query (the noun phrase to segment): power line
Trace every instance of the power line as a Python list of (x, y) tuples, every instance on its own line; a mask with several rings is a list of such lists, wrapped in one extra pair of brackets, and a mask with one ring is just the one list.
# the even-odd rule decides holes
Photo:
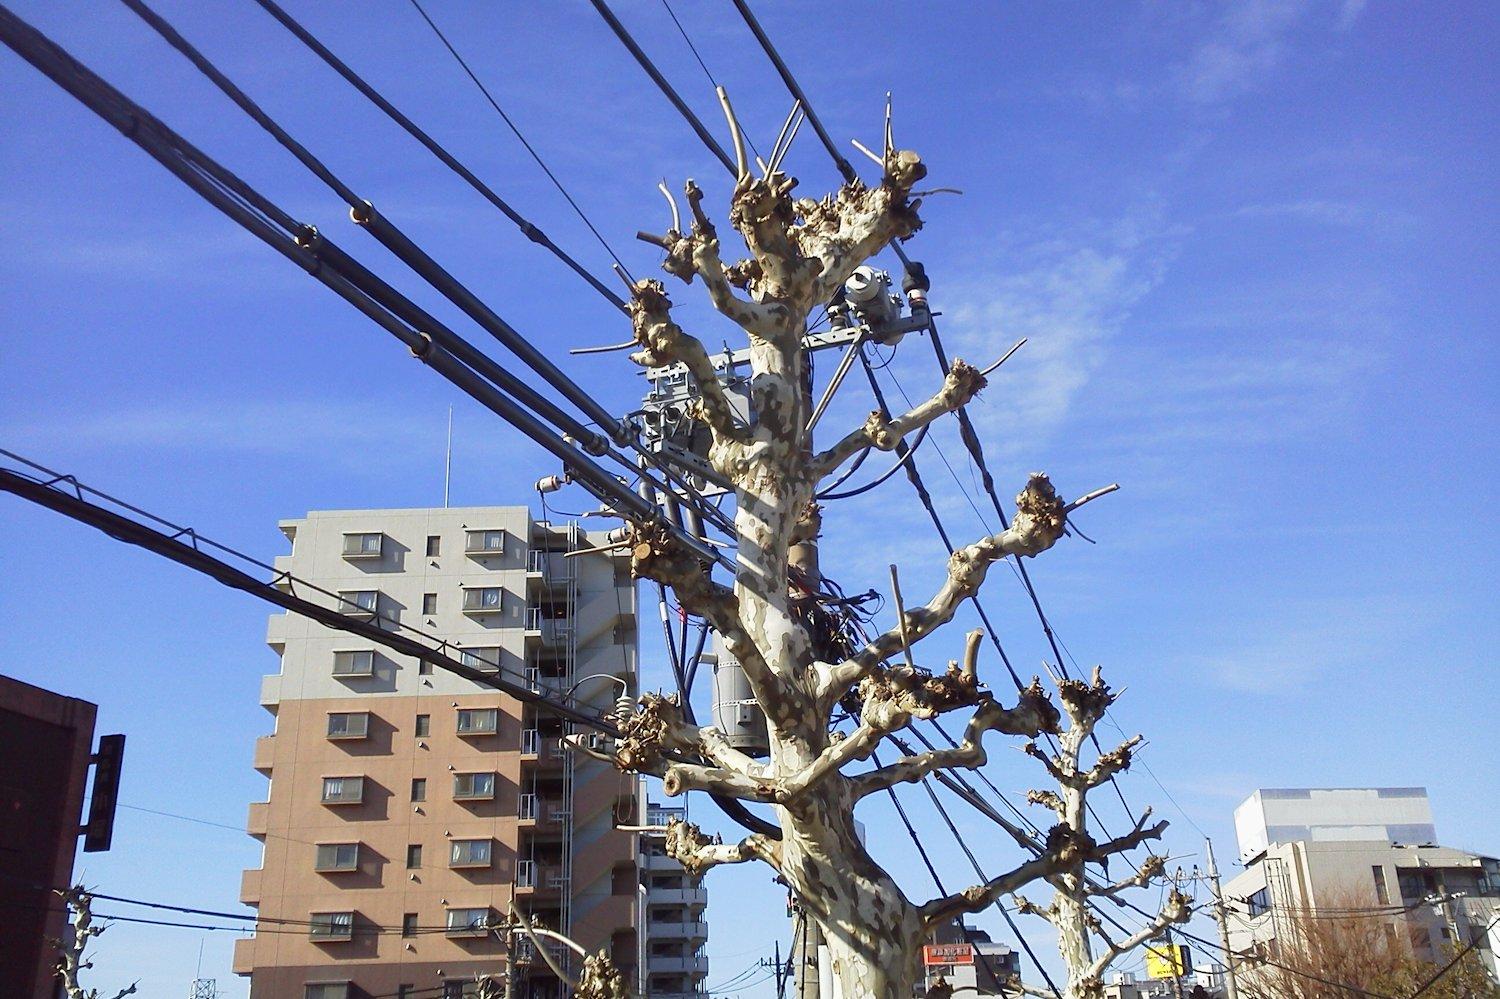
[(494, 97), (423, 7), (418, 0), (410, 0), (411, 4), (481, 93), (584, 223), (625, 275), (630, 278), (628, 269), (618, 255), (514, 122), (498, 103)]
[(527, 238), (552, 253), (620, 311), (627, 310), (623, 299), (558, 246), (539, 228), (516, 211), (488, 185), (482, 181), (440, 144), (388, 101), (358, 74), (335, 55), (294, 18), (272, 0), (256, 0), (262, 7), (309, 49), (450, 169), (514, 223)]
[(605, 0), (591, 0), (596, 10), (641, 67), (689, 124), (700, 139), (733, 177), (739, 172), (735, 163), (676, 92), (609, 7)]

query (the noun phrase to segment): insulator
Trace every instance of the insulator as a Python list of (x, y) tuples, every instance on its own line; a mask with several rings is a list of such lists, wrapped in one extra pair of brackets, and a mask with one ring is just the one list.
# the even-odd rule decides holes
[(624, 725), (631, 719), (635, 712), (637, 702), (631, 695), (622, 695), (615, 700), (612, 714), (617, 724)]
[(563, 475), (552, 475), (541, 478), (535, 484), (536, 491), (543, 494), (556, 492), (565, 486), (571, 483), (571, 477), (565, 472)]
[(630, 539), (630, 529), (622, 526), (610, 530), (606, 535), (606, 541), (611, 544), (618, 544), (626, 542)]

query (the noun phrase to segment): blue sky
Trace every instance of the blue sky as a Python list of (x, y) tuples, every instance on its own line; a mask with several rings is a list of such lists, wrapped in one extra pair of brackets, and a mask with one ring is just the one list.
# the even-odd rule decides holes
[[(1231, 807), (1257, 786), (1427, 785), (1444, 842), (1494, 853), (1499, 788), (1493, 744), (1496, 348), (1493, 5), (1267, 1), (1242, 4), (889, 5), (854, 16), (831, 5), (756, 5), (835, 137), (877, 139), (884, 91), (894, 91), (897, 142), (922, 152), (934, 183), (965, 191), (929, 200), (911, 255), (927, 263), (949, 353), (986, 364), (1022, 335), (1031, 339), (972, 408), (1004, 496), (1042, 468), (1070, 495), (1118, 480), (1124, 488), (1079, 518), (1097, 546), (1068, 538), (1030, 568), (1067, 649), (1129, 690), (1113, 717), (1150, 743), (1123, 790), (1173, 823), (1166, 844), (1191, 867), (1206, 830), (1232, 859)], [(454, 503), (526, 503), (533, 480), (556, 469), (539, 451), (409, 359), (394, 341), (202, 203), (138, 150), (8, 52), (0, 56), (0, 272), (3, 445), (265, 558), (284, 550), (275, 522), (311, 509), (439, 504), (447, 406), (455, 405)], [(252, 740), (271, 726), (257, 702), (267, 607), (12, 499), (0, 506), (0, 599), (13, 626), (0, 635), (0, 670), (100, 704), (100, 729), (130, 734), (115, 850), (81, 858), (82, 876), (108, 893), (235, 911), (240, 869), (257, 864), (258, 845), (236, 830), (265, 782), (249, 768)], [(622, 340), (623, 320), (307, 54), (252, 3), (171, 3), (158, 8), (321, 157), (616, 411), (633, 406), (641, 385), (620, 356), (567, 359), (566, 347)], [(583, 4), (433, 4), (430, 8), (635, 274), (652, 272), (655, 254), (632, 234), (666, 226), (657, 180), (695, 176), (721, 207), (728, 180), (590, 10)], [(18, 11), (195, 142), (445, 316), (454, 315), (348, 223), (343, 207), (121, 6), (20, 2)], [(303, 22), (595, 272), (609, 260), (409, 7), (293, 4)], [(901, 477), (828, 513), (824, 566), (849, 589), (880, 587), (893, 560), (911, 594), (937, 584), (942, 550)], [(791, 103), (728, 4), (681, 2), (677, 11), (763, 150)], [(786, 936), (779, 894), (761, 868), (711, 874), (711, 984), (729, 980)], [(100, 942), (94, 983), (106, 990), (140, 977), (144, 995), (184, 990), (197, 965), (198, 932), (118, 925)], [(638, 2), (618, 10), (711, 127), (722, 132), (707, 81), (659, 4)], [(964, 450), (947, 428), (918, 457), (942, 515), (960, 539), (984, 531)], [(993, 573), (986, 602), (1018, 669), (1034, 673), (1049, 653), (1023, 590), (1007, 571)], [(916, 896), (932, 889), (890, 813), (876, 802), (862, 812), (876, 850)], [(911, 337), (885, 371), (915, 398), (937, 382), (928, 344)], [(914, 789), (905, 795), (950, 887), (964, 883), (965, 864)], [(834, 184), (830, 162), (806, 128), (787, 162), (810, 194)], [(988, 775), (1007, 793), (1036, 785), (1030, 762), (997, 741)], [(960, 826), (994, 870), (1017, 859), (973, 814)], [(237, 997), (226, 934), (209, 934), (202, 969)], [(681, 317), (713, 342), (733, 335), (678, 286)], [(868, 395), (847, 389), (822, 425), (831, 433), (868, 410)], [(924, 650), (934, 663), (957, 652), (963, 621)], [(663, 682), (657, 642), (647, 638), (647, 683)], [(1049, 935), (1027, 924), (1028, 937), (1052, 961)], [(232, 829), (142, 812), (171, 811)]]

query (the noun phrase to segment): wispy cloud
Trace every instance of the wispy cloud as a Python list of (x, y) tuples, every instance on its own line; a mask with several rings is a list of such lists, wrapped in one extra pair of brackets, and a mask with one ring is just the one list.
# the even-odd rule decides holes
[(1094, 373), (1103, 365), (1111, 338), (1127, 320), (1132, 309), (1161, 282), (1182, 232), (1167, 227), (1153, 208), (1133, 209), (1112, 223), (1087, 225), (1009, 254), (1022, 262), (1018, 270), (986, 259), (981, 266), (1009, 276), (960, 282), (946, 309), (955, 352), (976, 363), (986, 363), (1020, 337), (1027, 337), (1027, 345), (1007, 365), (1003, 392), (988, 392), (972, 409), (976, 421), (996, 431), (999, 439), (1049, 434), (1067, 418)]
[(1228, 6), (1211, 36), (1200, 42), (1175, 74), (1182, 94), (1196, 103), (1209, 104), (1238, 96), (1253, 88), (1281, 59), (1286, 47), (1286, 36), (1309, 7), (1303, 0), (1254, 0), (1249, 3)]

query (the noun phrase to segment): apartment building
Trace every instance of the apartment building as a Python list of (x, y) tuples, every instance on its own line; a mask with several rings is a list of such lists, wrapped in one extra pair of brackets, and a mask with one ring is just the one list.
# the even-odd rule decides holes
[[(645, 968), (640, 993), (655, 999), (696, 999), (704, 997), (708, 966), (705, 950), (708, 933), (706, 916), (707, 890), (701, 882), (691, 877), (678, 862), (666, 855), (663, 834), (657, 833), (640, 836), (640, 887), (643, 915), (641, 967)], [(647, 826), (664, 827), (673, 819), (686, 819), (685, 809), (652, 803), (647, 804)]]
[[(242, 901), (258, 908), (257, 934), (236, 944), (234, 971), (250, 977), (252, 999), (342, 999), (473, 994), (476, 974), (503, 975), (507, 940), (491, 927), (513, 905), (594, 950), (607, 949), (624, 969), (637, 973), (638, 845), (615, 821), (634, 822), (642, 809), (634, 781), (563, 748), (563, 724), (508, 695), (291, 614), (270, 619), (267, 642), (280, 658), (280, 671), (263, 680), (261, 702), (274, 718), (274, 730), (254, 746), (254, 767), (270, 779), (266, 801), (250, 805), (248, 832), (263, 842), (263, 864), (243, 874)], [(298, 594), (332, 604), (303, 583), (337, 594), (343, 610), (389, 629), (412, 627), (442, 640), (466, 664), (557, 695), (568, 693), (603, 710), (625, 690), (635, 691), (636, 623), (634, 590), (625, 561), (609, 553), (568, 554), (603, 543), (574, 526), (535, 521), (524, 507), (315, 512), (280, 525), (293, 548), (275, 564)], [(535, 959), (525, 962), (521, 995), (560, 995), (558, 981)]]
[(1419, 788), (1260, 789), (1234, 811), (1243, 872), (1225, 884), (1232, 951), (1262, 950), (1274, 957), (1280, 939), (1290, 935), (1295, 913), (1350, 905), (1351, 896), (1373, 911), (1390, 910), (1384, 921), (1391, 941), (1423, 961), (1440, 962), (1453, 947), (1473, 944), (1491, 975), (1500, 978), (1500, 924), (1500, 859), (1439, 845), (1426, 790)]

